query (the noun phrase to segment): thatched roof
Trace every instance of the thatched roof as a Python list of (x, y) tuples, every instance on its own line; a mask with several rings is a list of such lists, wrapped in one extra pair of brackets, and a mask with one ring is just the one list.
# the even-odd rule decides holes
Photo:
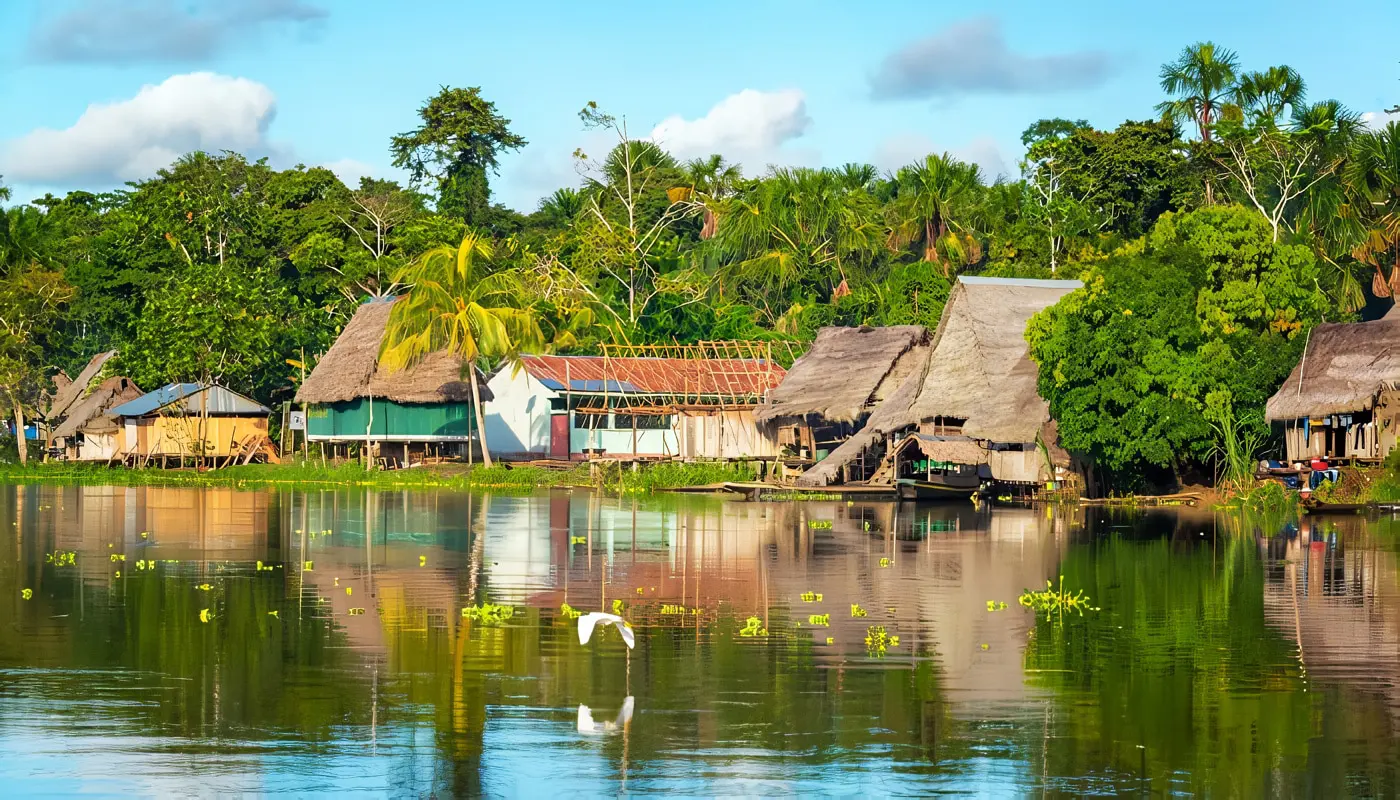
[[(471, 398), (469, 382), (463, 380), (462, 359), (446, 352), (430, 353), (412, 367), (392, 373), (379, 366), (379, 353), (395, 298), (366, 302), (358, 308), (333, 345), (321, 358), (296, 395), (297, 402), (315, 404), (345, 402), (367, 396), (405, 403), (469, 402)], [(491, 399), (483, 378), (478, 372), (478, 385), (483, 400)]]
[(94, 355), (75, 380), (68, 380), (67, 375), (61, 372), (54, 377), (55, 390), (45, 416), (49, 420), (61, 419), (86, 393), (90, 383), (97, 375), (108, 360), (117, 353), (113, 350)]
[(901, 443), (901, 447), (916, 447), (928, 458), (939, 461), (961, 464), (981, 464), (989, 462), (988, 450), (976, 440), (962, 436), (937, 436), (918, 434), (913, 434), (904, 441), (914, 443), (909, 445)]
[(964, 277), (954, 286), (930, 346), (913, 350), (907, 380), (873, 411), (862, 429), (797, 479), (798, 485), (825, 486), (837, 478), (840, 468), (885, 436), (937, 416), (964, 419), (963, 434), (972, 438), (1007, 443), (1035, 442), (1050, 421), (1047, 403), (1039, 397), (1036, 386), (1037, 368), (1028, 358), (1024, 330), (1031, 316), (1083, 285), (1079, 282)]
[(1048, 406), (1036, 390), (1038, 367), (1029, 359), (1024, 334), (1029, 318), (1083, 285), (1078, 281), (1025, 280), (963, 277), (953, 289), (935, 335), (933, 355), (920, 394), (910, 410), (915, 422), (941, 417), (964, 419), (963, 435), (1004, 443), (1032, 442), (1049, 418)]
[(128, 378), (118, 376), (105, 380), (86, 396), (71, 406), (63, 422), (54, 429), (53, 436), (57, 438), (67, 438), (87, 430), (100, 431), (113, 430), (117, 427), (114, 419), (106, 414), (110, 409), (141, 397), (144, 393)]
[(880, 328), (862, 327), (827, 327), (820, 330), (812, 347), (793, 365), (780, 385), (770, 393), (768, 400), (756, 409), (756, 419), (762, 423), (779, 417), (798, 417), (813, 414), (832, 422), (854, 422), (868, 412), (870, 404), (893, 392), (898, 385), (897, 364), (905, 363), (904, 375), (908, 372), (908, 360), (903, 358), (912, 349), (928, 340), (928, 332), (921, 326), (911, 325)]
[(1303, 357), (1279, 390), (1266, 404), (1266, 418), (1271, 422), (1362, 411), (1373, 407), (1380, 392), (1400, 385), (1400, 312), (1398, 304), (1381, 320), (1350, 324), (1320, 324), (1311, 330)]

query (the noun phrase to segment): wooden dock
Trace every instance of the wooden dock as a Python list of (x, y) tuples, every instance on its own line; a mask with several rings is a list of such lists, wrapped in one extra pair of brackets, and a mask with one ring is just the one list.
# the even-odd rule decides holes
[(677, 488), (672, 491), (693, 492), (724, 492), (743, 495), (750, 500), (842, 500), (861, 499), (874, 500), (897, 499), (897, 489), (891, 485), (843, 485), (817, 488), (758, 482), (726, 482), (699, 486)]

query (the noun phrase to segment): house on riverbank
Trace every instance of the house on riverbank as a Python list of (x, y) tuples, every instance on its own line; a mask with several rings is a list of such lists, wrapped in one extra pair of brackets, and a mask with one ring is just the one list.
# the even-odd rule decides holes
[(64, 414), (61, 422), (52, 432), (54, 445), (61, 449), (66, 460), (83, 461), (109, 461), (122, 451), (122, 427), (111, 413), (112, 409), (140, 397), (144, 394), (129, 378), (113, 377), (102, 382), (94, 389), (69, 407)]
[[(912, 433), (923, 438), (916, 457), (977, 468), (987, 477), (1002, 484), (1035, 484), (1068, 476), (1069, 456), (1058, 446), (1047, 403), (1037, 394), (1037, 367), (1028, 357), (1024, 331), (1031, 317), (1083, 285), (1078, 281), (1014, 279), (963, 276), (952, 289), (927, 355), (901, 386), (872, 411), (863, 429), (798, 479), (800, 486), (823, 486), (842, 481), (844, 467), (860, 458), (885, 457), (899, 440)], [(892, 478), (894, 465), (884, 462), (876, 477)]]
[[(488, 381), (493, 397), (486, 414), (485, 438), (493, 454), (505, 459), (585, 460), (591, 458), (658, 459), (771, 459), (779, 453), (775, 437), (755, 421), (755, 409), (787, 373), (770, 357), (733, 357), (734, 353), (756, 356), (762, 343), (715, 343), (649, 349), (609, 345), (602, 356), (529, 355), (503, 367)], [(627, 355), (638, 352), (657, 352), (654, 356)]]
[[(822, 460), (862, 428), (873, 409), (892, 394), (916, 370), (921, 369), (926, 358), (930, 335), (921, 325), (883, 327), (827, 327), (820, 330), (810, 349), (798, 360), (755, 412), (757, 422), (775, 427), (778, 445), (787, 456), (809, 463)], [(846, 480), (864, 480), (878, 462), (878, 458), (865, 463), (858, 460), (846, 465)]]
[[(379, 364), (380, 351), (395, 299), (368, 301), (359, 307), (329, 350), (322, 356), (294, 398), (306, 409), (308, 442), (325, 444), (374, 443), (388, 456), (407, 460), (411, 450), (427, 454), (465, 456), (474, 438), (476, 425), (469, 382), (465, 377), (462, 358), (447, 352), (430, 353), (413, 366), (392, 373)], [(482, 375), (477, 377), (482, 402), (492, 398)]]
[(1348, 324), (1322, 323), (1312, 329), (1299, 362), (1277, 393), (1266, 402), (1266, 419), (1283, 427), (1288, 461), (1305, 461), (1315, 457), (1338, 461), (1373, 462), (1381, 460), (1396, 447), (1400, 424), (1400, 306), (1395, 306), (1381, 320)]
[(111, 408), (106, 413), (121, 426), (118, 458), (144, 464), (154, 459), (184, 458), (199, 456), (229, 459), (260, 454), (268, 460), (276, 460), (267, 437), (269, 409), (253, 400), (222, 386), (196, 383), (181, 383), (168, 385)]

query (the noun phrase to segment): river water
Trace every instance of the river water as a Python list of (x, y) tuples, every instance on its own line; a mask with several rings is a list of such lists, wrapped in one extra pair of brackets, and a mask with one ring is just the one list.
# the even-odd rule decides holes
[[(994, 796), (1201, 792), (1224, 796), (1394, 796), (1400, 789), (1400, 592), (1397, 523), (1354, 518), (1264, 522), (1189, 512), (1134, 513), (845, 502), (765, 503), (670, 495), (618, 499), (575, 490), (525, 495), (0, 485), (0, 710), (0, 775), (9, 796), (85, 793), (91, 796), (252, 794), (429, 796), (883, 794), (971, 793)], [(1017, 597), (1060, 577), (1100, 610), (1039, 620)], [(583, 646), (568, 611), (614, 610), (633, 622), (638, 645), (630, 654), (614, 628), (602, 628)], [(484, 619), (467, 607), (510, 606)]]

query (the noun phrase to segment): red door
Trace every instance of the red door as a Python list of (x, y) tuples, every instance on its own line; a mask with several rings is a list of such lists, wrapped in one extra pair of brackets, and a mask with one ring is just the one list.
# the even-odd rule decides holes
[(569, 449), (569, 414), (551, 414), (551, 427), (550, 454), (551, 458), (559, 460), (568, 460), (570, 456)]

